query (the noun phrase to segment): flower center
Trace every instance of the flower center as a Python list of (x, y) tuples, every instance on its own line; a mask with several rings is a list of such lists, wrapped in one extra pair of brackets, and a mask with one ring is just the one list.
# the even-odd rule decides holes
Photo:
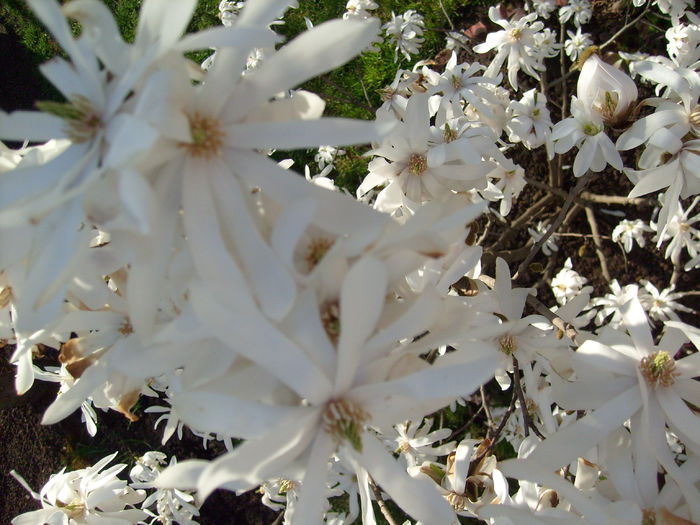
[(522, 34), (522, 30), (519, 28), (512, 28), (508, 33), (509, 36), (512, 41), (517, 41), (521, 38)]
[(197, 112), (188, 116), (192, 141), (191, 143), (178, 142), (178, 147), (183, 148), (191, 157), (209, 159), (215, 156), (220, 156), (224, 143), (225, 133), (221, 128), (221, 124), (219, 120), (215, 118), (202, 115)]
[(128, 318), (125, 318), (122, 323), (119, 329), (119, 332), (123, 335), (128, 335), (132, 333), (133, 333), (133, 327)]
[(653, 353), (649, 356), (643, 358), (640, 362), (640, 370), (647, 383), (651, 388), (655, 388), (660, 385), (666, 387), (673, 385), (676, 377), (681, 373), (675, 370), (675, 362), (668, 352), (662, 351)]
[(304, 259), (307, 264), (308, 271), (311, 272), (326, 254), (333, 245), (333, 240), (321, 237), (312, 240), (309, 244), (305, 253)]
[(656, 514), (654, 510), (655, 509), (645, 509), (641, 512), (643, 512), (642, 523), (641, 525), (656, 525)]
[(583, 126), (583, 131), (586, 135), (590, 136), (594, 136), (601, 132), (603, 128), (592, 123), (588, 123)]
[(451, 490), (445, 497), (447, 501), (452, 507), (456, 512), (462, 511), (467, 508), (468, 499), (465, 495), (461, 495)]
[(505, 354), (510, 356), (518, 349), (517, 342), (514, 336), (510, 334), (505, 334), (498, 339), (499, 349)]
[(455, 75), (452, 75), (450, 80), (451, 80), (452, 87), (456, 90), (460, 90), (463, 86), (463, 82), (461, 78)]
[(335, 345), (337, 345), (340, 334), (341, 327), (339, 313), (339, 305), (338, 301), (328, 301), (322, 305), (320, 315), (321, 313), (321, 320), (324, 328), (331, 341)]
[(415, 153), (410, 156), (408, 163), (408, 168), (411, 174), (420, 176), (424, 173), (427, 168), (427, 160), (425, 156)]
[(72, 98), (69, 102), (64, 103), (49, 101), (40, 101), (36, 103), (37, 108), (41, 111), (48, 113), (63, 119), (66, 124), (66, 132), (71, 140), (75, 143), (80, 143), (92, 140), (103, 125), (101, 116), (90, 100), (80, 94)]
[(351, 446), (358, 452), (362, 452), (362, 435), (364, 423), (369, 420), (369, 414), (361, 407), (352, 401), (342, 399), (330, 401), (327, 405), (323, 417), (323, 427), (326, 432), (332, 436), (337, 446), (344, 441), (348, 441)]

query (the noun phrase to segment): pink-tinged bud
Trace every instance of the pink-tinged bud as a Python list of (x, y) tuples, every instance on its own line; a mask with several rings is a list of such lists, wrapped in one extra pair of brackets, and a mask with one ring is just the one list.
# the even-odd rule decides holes
[(599, 115), (605, 123), (614, 126), (624, 123), (628, 116), (638, 96), (637, 88), (633, 80), (622, 71), (606, 63), (595, 54), (591, 54), (582, 66), (577, 85), (577, 96), (584, 106)]

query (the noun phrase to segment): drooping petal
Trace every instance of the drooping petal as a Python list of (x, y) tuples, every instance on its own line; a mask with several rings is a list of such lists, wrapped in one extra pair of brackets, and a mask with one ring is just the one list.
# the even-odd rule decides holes
[(373, 436), (365, 434), (363, 441), (362, 451), (348, 450), (358, 463), (364, 467), (375, 482), (386, 492), (390, 495), (393, 501), (413, 518), (427, 524), (436, 525), (451, 525), (455, 519), (455, 515), (447, 503), (438, 492), (433, 482), (428, 480), (411, 478), (406, 471), (384, 448)]

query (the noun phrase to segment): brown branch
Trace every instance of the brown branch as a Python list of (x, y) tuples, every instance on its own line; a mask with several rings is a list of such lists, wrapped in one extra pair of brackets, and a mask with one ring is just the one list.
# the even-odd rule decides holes
[(599, 233), (597, 222), (593, 210), (589, 207), (585, 207), (585, 211), (591, 232), (596, 253), (599, 260), (603, 277), (609, 282), (612, 280), (610, 275), (605, 256), (602, 249), (602, 244)]
[(585, 187), (592, 178), (594, 173), (588, 172), (580, 178), (575, 186), (570, 191), (559, 213), (544, 235), (537, 241), (526, 258), (520, 265), (516, 273), (512, 279), (515, 280), (520, 277), (541, 248), (562, 223), (566, 214), (573, 203), (575, 198)]
[(397, 523), (394, 519), (389, 510), (381, 494), (380, 490), (377, 486), (373, 479), (369, 478), (369, 484), (372, 491), (374, 495), (381, 512), (385, 518), (389, 525), (397, 525)]

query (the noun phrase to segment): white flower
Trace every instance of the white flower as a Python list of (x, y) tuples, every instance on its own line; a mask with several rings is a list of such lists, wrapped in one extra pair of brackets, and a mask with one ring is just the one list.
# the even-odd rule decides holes
[(679, 264), (682, 250), (685, 248), (691, 258), (696, 257), (700, 251), (700, 231), (692, 226), (700, 220), (700, 213), (692, 217), (689, 217), (690, 213), (700, 200), (700, 197), (696, 197), (686, 211), (681, 204), (677, 202), (677, 211), (669, 217), (667, 223), (657, 235), (658, 240), (657, 247), (659, 247), (666, 241), (670, 240), (665, 251), (665, 257), (670, 259), (674, 264)]
[(544, 67), (539, 56), (534, 35), (545, 27), (541, 21), (536, 21), (537, 13), (532, 13), (517, 20), (508, 21), (502, 17), (499, 7), (491, 6), (489, 10), (489, 18), (495, 23), (501, 26), (503, 30), (488, 34), (485, 42), (473, 47), (474, 51), (478, 53), (485, 53), (493, 49), (497, 49), (497, 53), (486, 71), (487, 76), (496, 77), (507, 58), (509, 62), (507, 66), (509, 83), (514, 89), (518, 89), (517, 75), (521, 68), (530, 76), (539, 79), (538, 71), (542, 71)]
[(345, 13), (343, 15), (343, 19), (366, 19), (371, 17), (372, 13), (368, 12), (378, 8), (378, 4), (372, 0), (348, 0)]
[(573, 172), (576, 177), (581, 177), (589, 170), (596, 172), (602, 171), (608, 164), (618, 170), (622, 170), (623, 164), (619, 153), (610, 139), (604, 132), (604, 125), (601, 117), (575, 97), (572, 97), (571, 106), (572, 116), (557, 123), (552, 130), (552, 138), (555, 142), (555, 152), (560, 154), (568, 151), (575, 145), (579, 150), (574, 161)]
[(567, 30), (567, 34), (569, 38), (565, 41), (564, 47), (567, 55), (571, 61), (576, 61), (579, 55), (587, 48), (593, 44), (590, 33), (582, 33), (581, 27), (579, 26), (574, 34), (571, 30)]
[(434, 443), (447, 439), (452, 433), (449, 428), (442, 428), (432, 431), (433, 419), (427, 418), (416, 422), (408, 421), (394, 426), (397, 436), (390, 441), (386, 440), (405, 460), (409, 467), (428, 461), (435, 461), (437, 457), (449, 454), (454, 448), (454, 441), (434, 447)]
[[(194, 521), (193, 517), (198, 515), (199, 511), (192, 495), (186, 492), (175, 489), (155, 489), (142, 503), (141, 507), (150, 518), (149, 524), (159, 523), (163, 525), (172, 525), (176, 523), (180, 525), (198, 525), (198, 522)], [(155, 488), (153, 483), (163, 469), (166, 462), (166, 455), (156, 451), (149, 451), (137, 460), (136, 464), (131, 470), (129, 475), (132, 480), (131, 487), (139, 489), (151, 489)], [(176, 457), (172, 455), (169, 466), (175, 465), (177, 461)], [(155, 505), (155, 511), (150, 509)]]
[(381, 27), (386, 31), (387, 38), (395, 43), (395, 61), (397, 58), (399, 50), (408, 61), (412, 57), (410, 56), (418, 53), (424, 41), (423, 37), (424, 23), (423, 16), (411, 9), (400, 15), (395, 15), (392, 11), (392, 19)]
[(562, 305), (578, 295), (585, 284), (588, 280), (580, 275), (572, 269), (572, 263), (571, 258), (567, 258), (563, 268), (556, 274), (552, 280), (551, 285), (553, 293), (558, 302)]
[(552, 124), (549, 112), (546, 106), (547, 99), (542, 93), (533, 88), (524, 94), (520, 101), (510, 101), (507, 112), (509, 118), (506, 128), (509, 134), (509, 140), (513, 142), (521, 142), (529, 149), (533, 149), (545, 144), (549, 158), (553, 158)]
[(134, 490), (116, 476), (127, 466), (123, 464), (115, 465), (104, 471), (101, 470), (117, 456), (116, 451), (90, 467), (65, 473), (65, 468), (51, 477), (38, 494), (32, 491), (25, 481), (12, 470), (11, 474), (42, 504), (43, 509), (22, 514), (12, 520), (12, 525), (24, 525), (49, 523), (59, 525), (96, 525), (104, 523), (135, 523), (146, 517), (146, 513), (132, 507), (144, 499), (145, 493), (141, 490)]
[(557, 42), (557, 34), (549, 28), (544, 28), (542, 31), (534, 35), (535, 47), (538, 51), (542, 59), (555, 57), (559, 54), (562, 44)]
[(545, 19), (549, 19), (550, 16), (553, 11), (556, 10), (556, 0), (533, 0), (532, 3), (533, 6), (537, 15)]
[[(197, 486), (204, 497), (223, 484), (230, 490), (246, 489), (299, 465), (302, 485), (292, 524), (318, 523), (324, 510), (328, 458), (337, 451), (365, 469), (390, 497), (413, 517), (432, 523), (450, 525), (455, 517), (437, 493), (421, 482), (410, 482), (405, 471), (384, 448), (367, 426), (385, 427), (407, 419), (419, 418), (449, 403), (452, 398), (473, 390), (494, 372), (495, 358), (485, 344), (472, 343), (467, 352), (453, 352), (438, 359), (433, 366), (412, 358), (442, 343), (429, 336), (414, 341), (406, 334), (421, 333), (441, 317), (429, 288), (415, 304), (420, 310), (409, 309), (381, 329), (389, 282), (388, 267), (372, 256), (365, 256), (351, 266), (341, 284), (339, 295), (332, 304), (326, 298), (320, 306), (314, 290), (295, 306), (294, 319), (316, 319), (314, 330), (291, 319), (285, 328), (293, 340), (255, 311), (242, 318), (209, 295), (190, 290), (211, 331), (234, 345), (236, 352), (262, 364), (290, 388), (286, 404), (270, 404), (242, 398), (202, 383), (196, 391), (180, 393), (179, 410), (199, 428), (250, 439), (214, 462), (186, 461), (164, 471), (160, 486)], [(269, 339), (266, 343), (259, 339), (262, 334)], [(395, 342), (404, 338), (406, 346)], [(232, 329), (238, 337), (229, 338)]]
[(332, 167), (337, 157), (345, 154), (345, 150), (337, 148), (327, 145), (323, 145), (318, 147), (318, 152), (315, 154), (314, 159), (318, 165), (319, 170), (323, 170), (327, 165)]
[(624, 219), (612, 230), (612, 238), (613, 242), (618, 242), (622, 245), (625, 252), (629, 253), (632, 249), (635, 242), (641, 247), (644, 247), (646, 242), (644, 237), (644, 233), (653, 231), (645, 222), (640, 219), (630, 220)]
[[(549, 227), (547, 223), (542, 221), (538, 221), (534, 228), (528, 226), (528, 233), (532, 239), (533, 243), (537, 243), (545, 234)], [(541, 250), (546, 256), (550, 256), (554, 252), (558, 251), (558, 246), (556, 243), (556, 238), (552, 234), (542, 246)]]
[(600, 326), (605, 323), (606, 319), (612, 314), (612, 318), (609, 319), (608, 324), (613, 328), (618, 328), (622, 322), (622, 314), (621, 310), (622, 306), (634, 298), (638, 297), (638, 286), (635, 284), (631, 284), (621, 287), (616, 278), (608, 284), (611, 292), (602, 297), (591, 300), (591, 307), (602, 307), (596, 315), (594, 320), (596, 325)]
[(561, 7), (559, 11), (559, 19), (562, 24), (566, 23), (573, 17), (574, 24), (577, 26), (588, 23), (592, 15), (592, 9), (589, 0), (568, 0), (568, 4)]
[(497, 179), (493, 187), (499, 191), (500, 195), (500, 202), (499, 213), (503, 216), (507, 215), (511, 210), (513, 198), (518, 196), (526, 184), (525, 177), (525, 173), (523, 168), (509, 160), (504, 163), (502, 162), (497, 164), (495, 169), (488, 173), (488, 177)]
[[(622, 308), (624, 332), (610, 329), (601, 330), (597, 338), (586, 340), (575, 353), (574, 366), (578, 380), (555, 391), (554, 400), (566, 410), (591, 410), (587, 415), (540, 443), (528, 458), (550, 470), (564, 466), (596, 445), (629, 419), (632, 440), (638, 453), (635, 460), (638, 469), (643, 468), (655, 473), (659, 464), (677, 484), (687, 503), (692, 521), (700, 520), (700, 502), (699, 493), (691, 474), (677, 465), (667, 443), (665, 429), (667, 425), (685, 442), (695, 449), (700, 443), (700, 418), (687, 407), (685, 399), (692, 403), (700, 392), (700, 386), (694, 378), (698, 373), (698, 352), (677, 360), (673, 358), (687, 339), (677, 327), (682, 323), (668, 323), (666, 331), (657, 346), (650, 331), (648, 320), (638, 299), (633, 298)], [(695, 344), (700, 344), (700, 339), (689, 326), (687, 334)]]
[(676, 311), (694, 313), (694, 310), (676, 301), (687, 295), (682, 292), (674, 292), (674, 286), (665, 289), (660, 292), (652, 283), (647, 280), (640, 280), (645, 292), (640, 290), (639, 298), (643, 307), (648, 313), (650, 318), (656, 321), (664, 322), (669, 320), (680, 321)]
[(608, 125), (615, 126), (625, 121), (637, 98), (637, 90), (636, 85), (632, 79), (620, 70), (602, 61), (596, 54), (592, 54), (586, 60), (581, 69), (577, 84), (577, 95), (580, 102), (589, 110), (596, 113)]

